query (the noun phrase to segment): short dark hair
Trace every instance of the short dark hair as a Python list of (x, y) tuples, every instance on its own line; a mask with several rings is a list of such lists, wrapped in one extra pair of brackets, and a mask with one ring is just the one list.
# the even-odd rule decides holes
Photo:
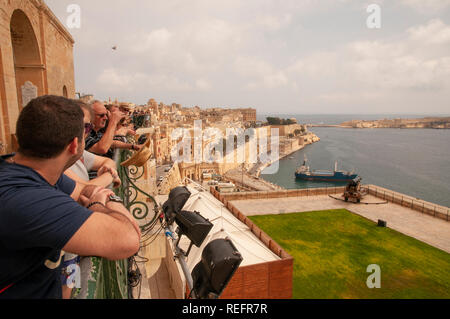
[(35, 158), (48, 159), (53, 158), (61, 154), (66, 146), (77, 136), (80, 142), (83, 137), (84, 127), (84, 114), (82, 110), (73, 100), (60, 96), (46, 95), (31, 100), (25, 107), (20, 114), (17, 123), (16, 133), (19, 146), (18, 152), (26, 156)]

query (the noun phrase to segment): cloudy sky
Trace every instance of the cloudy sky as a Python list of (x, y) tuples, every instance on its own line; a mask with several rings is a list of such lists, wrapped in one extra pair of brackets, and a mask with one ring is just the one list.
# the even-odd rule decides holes
[[(76, 84), (78, 92), (93, 94), (102, 99), (112, 98), (144, 105), (150, 97), (168, 104), (175, 102), (188, 107), (198, 105), (202, 107), (254, 107), (261, 113), (429, 113), (450, 114), (450, 0), (225, 0), (45, 0), (49, 7), (66, 26), (76, 41), (74, 49)], [(369, 28), (366, 20), (374, 13), (366, 11), (372, 3), (380, 6), (381, 28)], [(80, 9), (80, 28), (69, 28), (68, 20), (73, 12), (67, 12), (69, 4), (77, 4)]]

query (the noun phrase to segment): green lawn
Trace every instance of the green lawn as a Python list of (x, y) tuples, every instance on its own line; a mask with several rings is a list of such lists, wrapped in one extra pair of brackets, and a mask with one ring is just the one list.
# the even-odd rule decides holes
[[(388, 228), (377, 227), (376, 223), (342, 209), (334, 210), (276, 215), (254, 216), (249, 218), (286, 250), (294, 259), (293, 288), (293, 298), (316, 298), (320, 299), (337, 298), (378, 298), (382, 299), (399, 298), (450, 298), (450, 254)], [(381, 269), (381, 288), (367, 288), (366, 281), (371, 273), (365, 272), (369, 264), (378, 264)]]

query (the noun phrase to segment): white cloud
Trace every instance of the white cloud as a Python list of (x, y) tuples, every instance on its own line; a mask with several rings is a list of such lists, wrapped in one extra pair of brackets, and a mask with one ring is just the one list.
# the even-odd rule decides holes
[[(312, 105), (326, 108), (334, 103), (357, 105), (359, 101), (390, 101), (392, 96), (411, 101), (419, 108), (419, 100), (425, 96), (425, 91), (435, 93), (437, 109), (446, 110), (449, 105), (441, 101), (450, 98), (450, 28), (447, 17), (450, 0), (402, 0), (394, 2), (383, 0), (375, 1), (382, 6), (383, 28), (375, 31), (365, 28), (366, 8), (369, 3), (358, 0), (226, 0), (207, 0), (101, 1), (77, 0), (82, 9), (82, 29), (71, 31), (75, 39), (75, 68), (77, 87), (99, 95), (123, 96), (137, 103), (143, 103), (153, 96), (185, 99), (176, 102), (187, 105), (206, 103), (213, 105), (253, 105), (268, 110), (280, 101), (293, 108), (298, 106), (298, 101), (318, 102)], [(46, 0), (52, 9), (58, 7), (60, 20), (65, 21), (67, 14), (65, 9), (71, 0)], [(113, 45), (119, 46), (116, 51), (110, 50)], [(418, 14), (406, 7), (425, 13)]]
[(441, 45), (445, 44), (450, 45), (450, 26), (447, 25), (439, 19), (432, 19), (427, 25), (423, 25), (409, 28), (407, 31), (412, 40), (418, 43), (429, 44), (437, 44)]
[(332, 93), (322, 94), (317, 97), (318, 100), (328, 103), (337, 103), (339, 104), (351, 102), (356, 103), (360, 103), (363, 101), (368, 101), (380, 98), (380, 93), (376, 92), (367, 91), (361, 92), (361, 91), (357, 93), (359, 94), (355, 94), (355, 92), (336, 92)]
[(112, 68), (104, 70), (97, 78), (97, 83), (107, 86), (112, 89), (122, 88), (126, 90), (131, 90), (131, 85), (135, 82), (136, 74), (134, 77), (129, 75), (121, 74), (116, 70)]
[[(241, 43), (241, 32), (237, 27), (226, 21), (212, 18), (206, 18), (198, 21), (192, 21), (184, 25), (160, 28), (146, 32), (142, 32), (128, 38), (122, 46), (127, 56), (133, 57), (129, 64), (134, 64), (135, 71), (142, 68), (148, 72), (159, 73), (179, 73), (188, 74), (195, 77), (203, 77), (208, 73), (215, 72), (229, 62), (236, 53)], [(138, 65), (134, 61), (145, 62)]]
[(450, 0), (401, 0), (401, 3), (405, 6), (409, 7), (421, 13), (436, 13), (442, 10), (447, 9), (450, 5)]
[(142, 34), (138, 37), (136, 35), (132, 37), (133, 45), (131, 45), (131, 51), (137, 54), (146, 53), (153, 51), (154, 52), (158, 52), (161, 50), (167, 50), (170, 46), (171, 38), (173, 38), (173, 34), (165, 28), (153, 30), (147, 34)]
[[(352, 42), (334, 51), (318, 52), (296, 62), (289, 69), (291, 73), (304, 78), (304, 83), (308, 80), (317, 81), (320, 77), (325, 83), (327, 79), (334, 79), (336, 88), (356, 88), (364, 90), (378, 89), (385, 93), (399, 89), (416, 92), (422, 90), (442, 90), (450, 86), (450, 56), (448, 32), (450, 27), (438, 20), (433, 20), (426, 24), (408, 29), (405, 36), (402, 40), (381, 41), (381, 40)], [(423, 45), (429, 42), (439, 47), (432, 50)], [(329, 99), (337, 94), (324, 94)], [(342, 99), (343, 94), (338, 98)]]
[(207, 91), (211, 89), (212, 86), (211, 85), (207, 80), (203, 79), (199, 79), (195, 81), (196, 87), (196, 88), (203, 91)]
[(298, 75), (307, 78), (322, 81), (327, 77), (333, 76), (333, 77), (337, 76), (339, 72), (339, 68), (343, 61), (341, 60), (338, 51), (317, 51), (303, 58), (297, 60), (291, 65), (287, 68), (287, 72), (293, 76)]
[(207, 89), (208, 83), (203, 80), (198, 80), (195, 86), (186, 81), (176, 76), (167, 74), (153, 74), (134, 72), (129, 73), (126, 71), (113, 68), (109, 68), (104, 70), (96, 79), (97, 84), (102, 85), (107, 93), (111, 94), (119, 92), (133, 92), (141, 90), (154, 91), (162, 91), (183, 92), (203, 90)]
[(235, 60), (235, 69), (237, 73), (245, 77), (262, 77), (266, 75), (270, 74), (274, 72), (272, 65), (266, 61), (258, 57), (246, 56), (238, 56)]
[(288, 13), (286, 13), (286, 14), (278, 16), (274, 15), (264, 15), (260, 16), (254, 24), (257, 26), (261, 26), (266, 29), (270, 31), (277, 31), (281, 29), (289, 26), (289, 25), (292, 21), (292, 15)]
[(240, 56), (236, 58), (234, 65), (234, 69), (236, 73), (242, 76), (244, 80), (248, 81), (245, 87), (252, 90), (261, 88), (268, 89), (272, 89), (285, 86), (288, 84), (289, 80), (284, 71), (276, 68), (267, 61), (258, 57)]
[(450, 54), (450, 27), (439, 20), (431, 20), (427, 24), (409, 28), (406, 32), (406, 36), (400, 41), (365, 41), (352, 44), (347, 52), (350, 58), (349, 66), (354, 67), (356, 78), (368, 84), (387, 89), (411, 89), (415, 90), (432, 89), (443, 89), (449, 86), (450, 72), (449, 66)]

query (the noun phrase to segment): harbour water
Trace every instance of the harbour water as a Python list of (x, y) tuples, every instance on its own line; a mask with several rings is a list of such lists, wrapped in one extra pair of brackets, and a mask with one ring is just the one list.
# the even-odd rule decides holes
[[(294, 174), (296, 168), (302, 164), (305, 154), (311, 169), (334, 170), (334, 161), (338, 161), (338, 169), (353, 170), (362, 177), (362, 182), (366, 184), (373, 184), (441, 205), (450, 207), (450, 130), (422, 129), (355, 129), (328, 127), (315, 127), (309, 129), (320, 137), (321, 141), (307, 146), (303, 149), (281, 160), (277, 174), (266, 174), (262, 173), (261, 177), (265, 179), (288, 189), (343, 185), (347, 183), (313, 182), (296, 180)], [(339, 124), (342, 120), (332, 120), (330, 116), (317, 116), (316, 120), (307, 123), (318, 123), (317, 119), (326, 124)], [(300, 123), (305, 123), (306, 116), (296, 116)], [(383, 118), (379, 116), (373, 119)]]

